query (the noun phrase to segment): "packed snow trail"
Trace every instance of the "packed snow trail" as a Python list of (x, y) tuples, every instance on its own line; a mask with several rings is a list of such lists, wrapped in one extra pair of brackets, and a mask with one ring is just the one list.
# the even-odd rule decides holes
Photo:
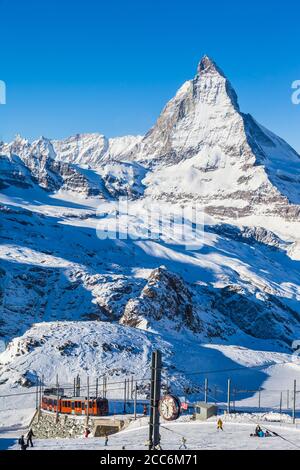
[[(271, 431), (280, 434), (281, 437), (270, 437), (262, 438), (250, 437), (250, 434), (254, 432), (255, 424), (251, 423), (242, 423), (224, 422), (224, 432), (218, 432), (216, 428), (216, 422), (210, 422), (200, 423), (196, 422), (190, 423), (164, 423), (161, 427), (160, 431), (161, 435), (161, 444), (163, 450), (178, 450), (183, 436), (187, 439), (187, 448), (191, 450), (247, 450), (273, 450), (277, 449), (288, 450), (296, 450), (300, 445), (300, 429), (293, 429), (275, 424), (269, 424), (268, 427)], [(140, 422), (135, 424), (136, 428), (128, 429), (109, 437), (108, 446), (104, 447), (104, 438), (53, 439), (45, 440), (38, 439), (34, 441), (34, 448), (29, 450), (105, 450), (121, 450), (124, 445), (126, 450), (147, 450), (148, 428)], [(20, 447), (16, 444), (8, 446), (9, 449), (16, 450)], [(0, 445), (5, 436), (0, 434)]]

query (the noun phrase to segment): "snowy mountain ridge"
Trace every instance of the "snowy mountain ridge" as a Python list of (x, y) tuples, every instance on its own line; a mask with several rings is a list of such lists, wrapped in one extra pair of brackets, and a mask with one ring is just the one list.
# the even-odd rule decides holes
[[(51, 190), (63, 189), (79, 191), (87, 195), (100, 195), (104, 198), (102, 175), (108, 180), (115, 182), (112, 192), (113, 197), (126, 194), (135, 198), (144, 196), (187, 204), (193, 201), (203, 205), (206, 213), (218, 217), (240, 218), (259, 214), (299, 221), (300, 187), (300, 156), (288, 144), (256, 122), (253, 117), (240, 111), (236, 93), (226, 76), (212, 60), (205, 56), (199, 64), (195, 78), (184, 83), (174, 98), (169, 101), (151, 130), (144, 136), (131, 136), (109, 139), (100, 134), (79, 134), (61, 141), (42, 138), (32, 143), (20, 138), (9, 144), (0, 144), (0, 156), (20, 158), (42, 187)], [(140, 188), (133, 182), (124, 181), (124, 164), (128, 166), (138, 164), (142, 170), (136, 175), (134, 165), (128, 175), (130, 179), (143, 173), (143, 178), (137, 181)], [(108, 176), (108, 166), (113, 163), (113, 173)], [(11, 165), (18, 171), (16, 163), (11, 161)], [(120, 187), (119, 195), (115, 187)], [(93, 174), (92, 182), (88, 181)]]

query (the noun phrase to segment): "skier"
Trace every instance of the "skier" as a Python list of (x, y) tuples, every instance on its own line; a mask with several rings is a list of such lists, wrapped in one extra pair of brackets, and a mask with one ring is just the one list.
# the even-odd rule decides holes
[(145, 405), (144, 403), (143, 408), (143, 415), (146, 416), (147, 416), (148, 410), (146, 403)]
[(21, 450), (26, 450), (28, 446), (25, 442), (24, 435), (22, 435), (21, 438), (19, 438), (18, 442), (21, 448)]
[(259, 435), (262, 431), (261, 427), (259, 427), (261, 426), (257, 424), (255, 431), (255, 436), (260, 437)]
[(88, 437), (91, 432), (88, 428), (85, 428), (85, 430), (84, 437), (87, 438), (88, 438)]
[(185, 437), (182, 437), (181, 442), (181, 446), (180, 444), (179, 450), (183, 449), (187, 449), (186, 443), (187, 441)]
[(217, 430), (221, 430), (224, 431), (223, 427), (223, 423), (220, 417), (217, 422)]
[(30, 428), (27, 435), (27, 447), (29, 447), (29, 443), (32, 448), (33, 446), (32, 437), (34, 437), (34, 434), (32, 428)]

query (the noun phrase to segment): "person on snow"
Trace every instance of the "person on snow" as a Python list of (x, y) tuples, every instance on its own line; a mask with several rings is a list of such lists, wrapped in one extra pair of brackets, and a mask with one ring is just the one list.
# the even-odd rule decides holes
[(260, 432), (261, 434), (262, 430), (260, 426), (261, 425), (257, 425), (255, 431), (255, 436), (260, 437), (259, 434)]
[(217, 430), (222, 430), (223, 432), (223, 423), (220, 417), (217, 422)]
[(91, 432), (88, 428), (85, 428), (84, 437), (87, 438), (88, 438), (88, 437)]
[(32, 428), (30, 428), (27, 435), (27, 447), (29, 447), (29, 443), (31, 447), (33, 447), (33, 443), (32, 438), (33, 437), (35, 436), (33, 432)]
[(146, 403), (145, 405), (144, 403), (143, 408), (143, 415), (146, 416), (147, 416), (148, 410)]
[(19, 438), (18, 442), (21, 448), (21, 450), (26, 450), (28, 446), (25, 442), (24, 435), (22, 435), (21, 438)]
[(108, 444), (108, 436), (106, 432), (104, 436), (105, 439), (104, 446), (107, 446)]
[(187, 449), (186, 443), (187, 441), (185, 437), (182, 437), (181, 442), (181, 446), (180, 444), (179, 450), (183, 449)]

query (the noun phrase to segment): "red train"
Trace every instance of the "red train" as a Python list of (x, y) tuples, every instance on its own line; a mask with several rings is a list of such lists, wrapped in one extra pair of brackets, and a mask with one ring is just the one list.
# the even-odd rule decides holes
[(57, 407), (59, 413), (75, 415), (87, 415), (87, 411), (90, 416), (107, 416), (109, 412), (108, 401), (106, 398), (89, 398), (89, 410), (88, 407), (88, 401), (86, 397), (71, 397), (60, 396), (58, 399), (56, 395), (48, 395), (44, 394), (42, 398), (41, 409), (52, 412), (57, 412)]

